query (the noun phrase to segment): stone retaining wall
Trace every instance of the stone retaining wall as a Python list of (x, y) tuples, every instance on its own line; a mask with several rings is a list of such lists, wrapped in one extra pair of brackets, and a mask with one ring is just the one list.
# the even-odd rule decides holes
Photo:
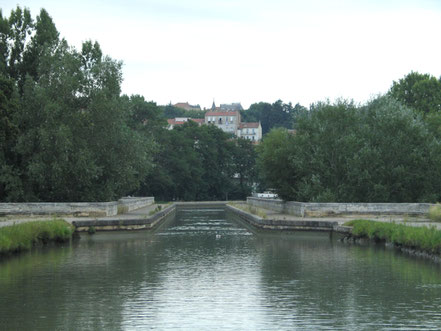
[(155, 202), (153, 197), (141, 198), (123, 198), (116, 202), (77, 202), (55, 203), (42, 202), (36, 203), (0, 203), (0, 215), (66, 215), (90, 217), (109, 216), (113, 216), (118, 214), (118, 209), (122, 212), (126, 212), (153, 204)]
[(230, 212), (241, 220), (258, 228), (267, 230), (288, 231), (323, 231), (330, 232), (334, 231), (341, 232), (343, 227), (338, 228), (338, 222), (336, 221), (322, 220), (324, 221), (316, 220), (304, 220), (300, 219), (296, 220), (274, 219), (270, 219), (262, 218), (256, 215), (249, 213), (231, 205), (227, 205), (226, 210)]
[(332, 216), (355, 215), (398, 215), (421, 216), (426, 216), (432, 204), (424, 203), (308, 203), (289, 201), (286, 202), (278, 199), (266, 199), (262, 198), (248, 197), (247, 204), (272, 210), (281, 213), (304, 217), (317, 217)]
[(0, 203), (0, 215), (62, 215), (85, 216), (110, 216), (118, 214), (117, 213), (118, 202), (108, 202), (92, 203), (88, 202), (70, 203), (49, 203), (43, 202), (41, 203)]
[(125, 197), (120, 199), (119, 198), (118, 203), (119, 213), (124, 212), (128, 212), (151, 205), (155, 203), (154, 197)]

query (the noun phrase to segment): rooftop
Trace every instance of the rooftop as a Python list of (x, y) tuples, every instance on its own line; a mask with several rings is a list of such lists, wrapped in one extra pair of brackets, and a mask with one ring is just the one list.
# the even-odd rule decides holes
[(258, 128), (260, 124), (260, 122), (247, 122), (249, 123), (242, 122), (239, 127), (240, 129), (245, 128)]
[(237, 116), (240, 114), (236, 111), (210, 111), (205, 114), (205, 117), (210, 116)]

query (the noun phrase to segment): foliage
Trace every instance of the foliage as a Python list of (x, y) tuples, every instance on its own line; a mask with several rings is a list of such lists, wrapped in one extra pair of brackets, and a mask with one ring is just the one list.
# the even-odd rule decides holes
[(395, 80), (389, 91), (390, 95), (406, 105), (422, 113), (422, 114), (437, 113), (441, 111), (441, 81), (428, 74), (421, 74), (413, 71), (397, 82)]
[(242, 120), (246, 122), (261, 122), (262, 128), (262, 134), (264, 135), (269, 132), (273, 128), (283, 127), (285, 128), (292, 129), (293, 125), (293, 116), (296, 114), (305, 110), (301, 105), (297, 104), (293, 107), (291, 103), (287, 104), (284, 103), (280, 100), (279, 100), (272, 104), (263, 102), (252, 104), (248, 110), (241, 111)]
[(218, 200), (243, 198), (251, 193), (251, 187), (255, 180), (255, 155), (253, 144), (242, 140), (232, 140), (228, 134), (213, 126), (200, 126), (192, 122), (188, 122), (171, 130), (163, 130), (157, 135), (158, 151), (155, 155), (154, 161), (155, 167), (153, 172), (149, 175), (138, 193), (142, 195), (154, 195), (157, 200)]
[(391, 242), (397, 245), (401, 245), (407, 247), (419, 249), (432, 253), (441, 254), (441, 231), (434, 228), (422, 227), (414, 227), (401, 224), (379, 222), (363, 220), (351, 221), (352, 231), (352, 235), (359, 237), (367, 237), (373, 240)]
[(59, 40), (59, 34), (49, 15), (43, 8), (34, 22), (28, 10), (17, 7), (7, 19), (0, 15), (0, 124), (1, 128), (0, 141), (0, 201), (97, 201), (110, 200), (135, 191), (151, 169), (154, 149), (153, 134), (157, 127), (165, 125), (155, 104), (147, 102), (140, 96), (120, 97), (120, 88), (122, 77), (121, 69), (122, 63), (103, 55), (98, 42), (85, 41), (80, 52), (69, 46), (66, 40)]
[(274, 130), (267, 135), (259, 148), (259, 165), (268, 186), (276, 189), (279, 196), (287, 200), (311, 201), (360, 202), (396, 202), (435, 201), (440, 198), (440, 190), (441, 184), (438, 164), (441, 156), (440, 144), (428, 130), (425, 122), (412, 111), (393, 99), (386, 97), (378, 97), (362, 107), (357, 107), (353, 102), (339, 101), (335, 104), (319, 103), (312, 106), (309, 112), (301, 113), (296, 119), (296, 134), (291, 134), (282, 130)]
[(178, 117), (199, 118), (204, 118), (206, 111), (207, 110), (187, 110), (173, 106), (174, 105), (165, 105), (167, 106), (162, 106), (160, 107), (163, 112), (163, 116), (168, 119), (170, 119)]
[(437, 222), (441, 222), (441, 204), (437, 204), (435, 205), (430, 207), (428, 216), (429, 216), (430, 219)]
[(0, 254), (12, 253), (31, 249), (35, 245), (41, 243), (69, 241), (74, 231), (73, 226), (61, 219), (55, 219), (48, 221), (34, 221), (0, 228)]

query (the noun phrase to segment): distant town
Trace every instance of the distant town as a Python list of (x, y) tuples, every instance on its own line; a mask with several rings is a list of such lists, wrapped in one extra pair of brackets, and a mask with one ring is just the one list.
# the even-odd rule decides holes
[[(170, 130), (179, 125), (181, 125), (189, 121), (192, 121), (196, 123), (200, 126), (204, 124), (207, 125), (213, 125), (232, 135), (249, 140), (256, 143), (262, 139), (262, 127), (260, 122), (242, 122), (240, 113), (243, 109), (240, 103), (222, 104), (218, 107), (216, 105), (214, 101), (210, 109), (206, 110), (204, 118), (176, 117), (172, 119), (168, 119), (168, 129)], [(187, 102), (173, 104), (174, 107), (189, 111), (201, 111), (201, 107), (198, 105), (191, 105)]]

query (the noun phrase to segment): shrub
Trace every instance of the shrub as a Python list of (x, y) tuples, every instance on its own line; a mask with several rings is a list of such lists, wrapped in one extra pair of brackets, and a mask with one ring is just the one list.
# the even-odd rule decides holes
[(441, 204), (437, 204), (435, 205), (430, 207), (429, 211), (429, 215), (428, 215), (430, 219), (434, 221), (439, 222), (441, 221)]

